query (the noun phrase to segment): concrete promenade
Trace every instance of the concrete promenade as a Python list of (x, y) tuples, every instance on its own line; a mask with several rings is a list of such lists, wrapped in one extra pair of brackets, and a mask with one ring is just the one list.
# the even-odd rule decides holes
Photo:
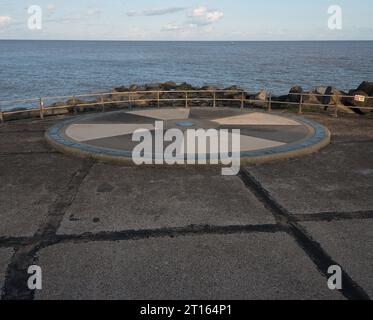
[[(47, 144), (44, 135), (46, 130), (59, 122), (61, 118), (7, 122), (0, 127), (0, 294), (3, 299), (365, 299), (373, 297), (373, 121), (364, 117), (346, 116), (337, 119), (324, 115), (304, 115), (327, 127), (332, 132), (332, 143), (320, 152), (297, 159), (241, 168), (240, 176), (222, 177), (218, 168), (153, 168), (127, 167), (74, 157), (57, 152)], [(34, 293), (27, 288), (27, 267), (33, 264), (41, 265), (43, 272), (43, 289)], [(330, 265), (340, 265), (343, 270), (343, 290), (329, 291), (327, 284), (327, 270)]]

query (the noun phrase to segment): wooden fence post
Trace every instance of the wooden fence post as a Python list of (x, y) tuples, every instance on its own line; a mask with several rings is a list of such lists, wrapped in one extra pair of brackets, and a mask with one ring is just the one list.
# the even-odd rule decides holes
[(4, 119), (3, 111), (0, 109), (0, 123), (4, 123), (5, 120)]
[(106, 111), (105, 110), (105, 104), (103, 95), (100, 96), (101, 100), (102, 112)]
[(337, 118), (338, 118), (338, 108), (337, 103), (336, 101), (334, 112), (334, 117)]
[(270, 91), (268, 98), (268, 112), (271, 112), (272, 108), (272, 94)]
[(73, 95), (72, 100), (74, 114), (77, 114), (76, 101), (75, 95), (74, 97)]
[(216, 91), (214, 91), (213, 94), (213, 107), (216, 108)]
[(241, 95), (241, 109), (245, 108), (244, 107), (244, 92), (242, 92)]
[(160, 93), (161, 92), (157, 91), (157, 107), (160, 108)]
[(300, 97), (299, 112), (297, 113), (302, 114), (303, 112), (303, 107), (302, 109), (303, 105), (303, 94), (301, 93)]
[(188, 108), (188, 92), (185, 92), (185, 108)]
[(42, 98), (41, 97), (39, 102), (40, 110), (40, 119), (44, 119), (44, 102)]

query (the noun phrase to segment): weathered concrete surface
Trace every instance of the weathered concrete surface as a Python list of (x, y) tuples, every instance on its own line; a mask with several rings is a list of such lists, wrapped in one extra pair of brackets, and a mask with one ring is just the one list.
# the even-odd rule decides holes
[(19, 155), (14, 155), (0, 156), (0, 202), (1, 206), (0, 215), (0, 236), (32, 236), (37, 230), (39, 226), (47, 217), (49, 208), (56, 198), (60, 189), (68, 183), (74, 173), (79, 167), (81, 160), (72, 158), (59, 154), (39, 154)]
[(104, 242), (85, 244), (64, 244), (53, 246), (41, 251), (39, 255), (39, 263), (44, 269), (44, 287), (37, 295), (37, 299), (296, 299), (339, 299), (343, 298), (340, 294), (327, 288), (327, 280), (320, 275), (311, 262), (296, 245), (290, 237), (283, 233), (277, 234), (266, 234), (202, 236), (156, 239), (110, 243)]
[(1, 298), (3, 286), (7, 268), (13, 253), (13, 249), (9, 248), (0, 248), (0, 298)]
[(339, 118), (329, 117), (324, 115), (320, 115), (314, 114), (312, 115), (306, 114), (305, 117), (319, 122), (331, 130), (333, 135), (333, 142), (356, 142), (373, 140), (373, 117), (349, 116), (343, 116)]
[(220, 169), (166, 168), (130, 168), (101, 164), (97, 164), (83, 182), (74, 202), (67, 211), (58, 234), (78, 234), (88, 232), (149, 229), (172, 227), (181, 227), (191, 225), (207, 225), (222, 226), (276, 223), (273, 217), (264, 207), (247, 189), (241, 180), (236, 177), (222, 177)]
[[(21, 132), (25, 133), (24, 139), (28, 138), (27, 137), (26, 133), (38, 131), (43, 131), (47, 129), (59, 121), (63, 120), (68, 118), (61, 116), (63, 117), (55, 117), (47, 118), (43, 120), (37, 119), (32, 119), (15, 121), (5, 122), (0, 125), (0, 133), (6, 133), (6, 134), (14, 132)], [(71, 118), (73, 117), (69, 117), (69, 119)]]
[[(324, 212), (351, 212), (373, 209), (373, 175), (373, 142), (370, 138), (373, 130), (372, 122), (364, 121), (356, 123), (350, 129), (351, 120), (326, 118), (313, 116), (316, 121), (319, 117), (333, 133), (332, 144), (318, 153), (302, 158), (254, 167), (249, 169), (250, 173), (271, 193), (278, 202), (293, 214), (300, 214)], [(351, 141), (348, 133), (351, 129), (352, 135)], [(343, 133), (341, 128), (342, 124), (345, 124)]]
[[(44, 290), (36, 295), (38, 299), (67, 298), (112, 298), (125, 297), (144, 298), (182, 297), (280, 299), (311, 299), (341, 298), (340, 294), (326, 290), (326, 277), (321, 274), (309, 257), (316, 253), (298, 244), (293, 235), (278, 232), (278, 228), (256, 229), (257, 224), (274, 224), (269, 203), (253, 190), (245, 187), (238, 177), (224, 178), (210, 169), (175, 169), (126, 168), (96, 163), (92, 166), (84, 166), (86, 175), (81, 173), (78, 180), (71, 178), (86, 161), (57, 153), (43, 143), (44, 131), (59, 119), (51, 118), (46, 120), (10, 122), (0, 126), (0, 289), (15, 246), (21, 248), (23, 253), (12, 258), (12, 265), (22, 266), (27, 262), (40, 260), (44, 274)], [(248, 168), (261, 186), (270, 191), (273, 200), (281, 204), (294, 215), (331, 258), (341, 264), (351, 278), (372, 297), (372, 255), (373, 241), (371, 235), (373, 217), (372, 178), (373, 121), (359, 117), (343, 117), (336, 119), (322, 115), (307, 116), (327, 126), (333, 134), (332, 144), (321, 152), (301, 159)], [(192, 223), (199, 224), (222, 225), (218, 232), (176, 232), (159, 236), (157, 232), (173, 226), (188, 227)], [(24, 276), (16, 271), (7, 274), (5, 287), (19, 282)], [(11, 291), (10, 298), (16, 298), (18, 289), (21, 296), (27, 296), (21, 287)], [(40, 240), (47, 246), (42, 250), (31, 251)], [(125, 230), (139, 230), (135, 237), (127, 237)], [(142, 233), (144, 228), (164, 228), (151, 230), (151, 236)], [(242, 226), (252, 224), (253, 228), (242, 233)], [(31, 237), (39, 229), (42, 239)], [(332, 223), (325, 223), (322, 219), (332, 219)], [(347, 292), (346, 297), (357, 293)], [(337, 211), (321, 215), (325, 211)]]
[(16, 131), (5, 133), (0, 131), (0, 144), (1, 148), (0, 150), (0, 154), (17, 153), (35, 153), (50, 152), (55, 151), (47, 144), (43, 135), (43, 130), (39, 131), (33, 131), (27, 132), (27, 135), (25, 137), (25, 132)]
[(355, 220), (353, 221), (312, 222), (302, 223), (306, 229), (336, 261), (340, 265), (346, 270), (349, 275), (353, 277), (358, 284), (365, 289), (373, 300), (373, 220)]

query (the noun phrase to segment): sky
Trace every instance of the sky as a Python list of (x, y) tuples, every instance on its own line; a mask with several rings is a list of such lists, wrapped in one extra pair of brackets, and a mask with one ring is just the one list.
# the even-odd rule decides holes
[[(292, 40), (373, 40), (373, 1), (369, 0), (263, 0), (140, 0), (133, 1), (119, 0), (0, 0), (0, 39), (88, 40), (207, 40), (211, 41)], [(42, 10), (40, 31), (28, 27), (32, 15), (27, 9), (36, 4)], [(341, 29), (330, 28), (329, 21), (334, 12), (328, 14), (328, 7), (336, 5), (342, 9), (341, 22)]]

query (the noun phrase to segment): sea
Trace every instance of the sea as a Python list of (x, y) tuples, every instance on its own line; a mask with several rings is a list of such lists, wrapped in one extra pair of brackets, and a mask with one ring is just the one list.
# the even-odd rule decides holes
[[(158, 83), (168, 81), (187, 82), (195, 86), (216, 85), (223, 88), (236, 85), (250, 92), (256, 92), (264, 89), (275, 94), (286, 94), (292, 86), (299, 85), (307, 90), (320, 86), (330, 85), (345, 91), (355, 88), (364, 80), (373, 81), (373, 41), (297, 42), (173, 42), (103, 41), (34, 41), (0, 40), (0, 101), (51, 96), (61, 96), (110, 91), (115, 87), (124, 85)], [(14, 108), (13, 104), (1, 104), (2, 109)]]

